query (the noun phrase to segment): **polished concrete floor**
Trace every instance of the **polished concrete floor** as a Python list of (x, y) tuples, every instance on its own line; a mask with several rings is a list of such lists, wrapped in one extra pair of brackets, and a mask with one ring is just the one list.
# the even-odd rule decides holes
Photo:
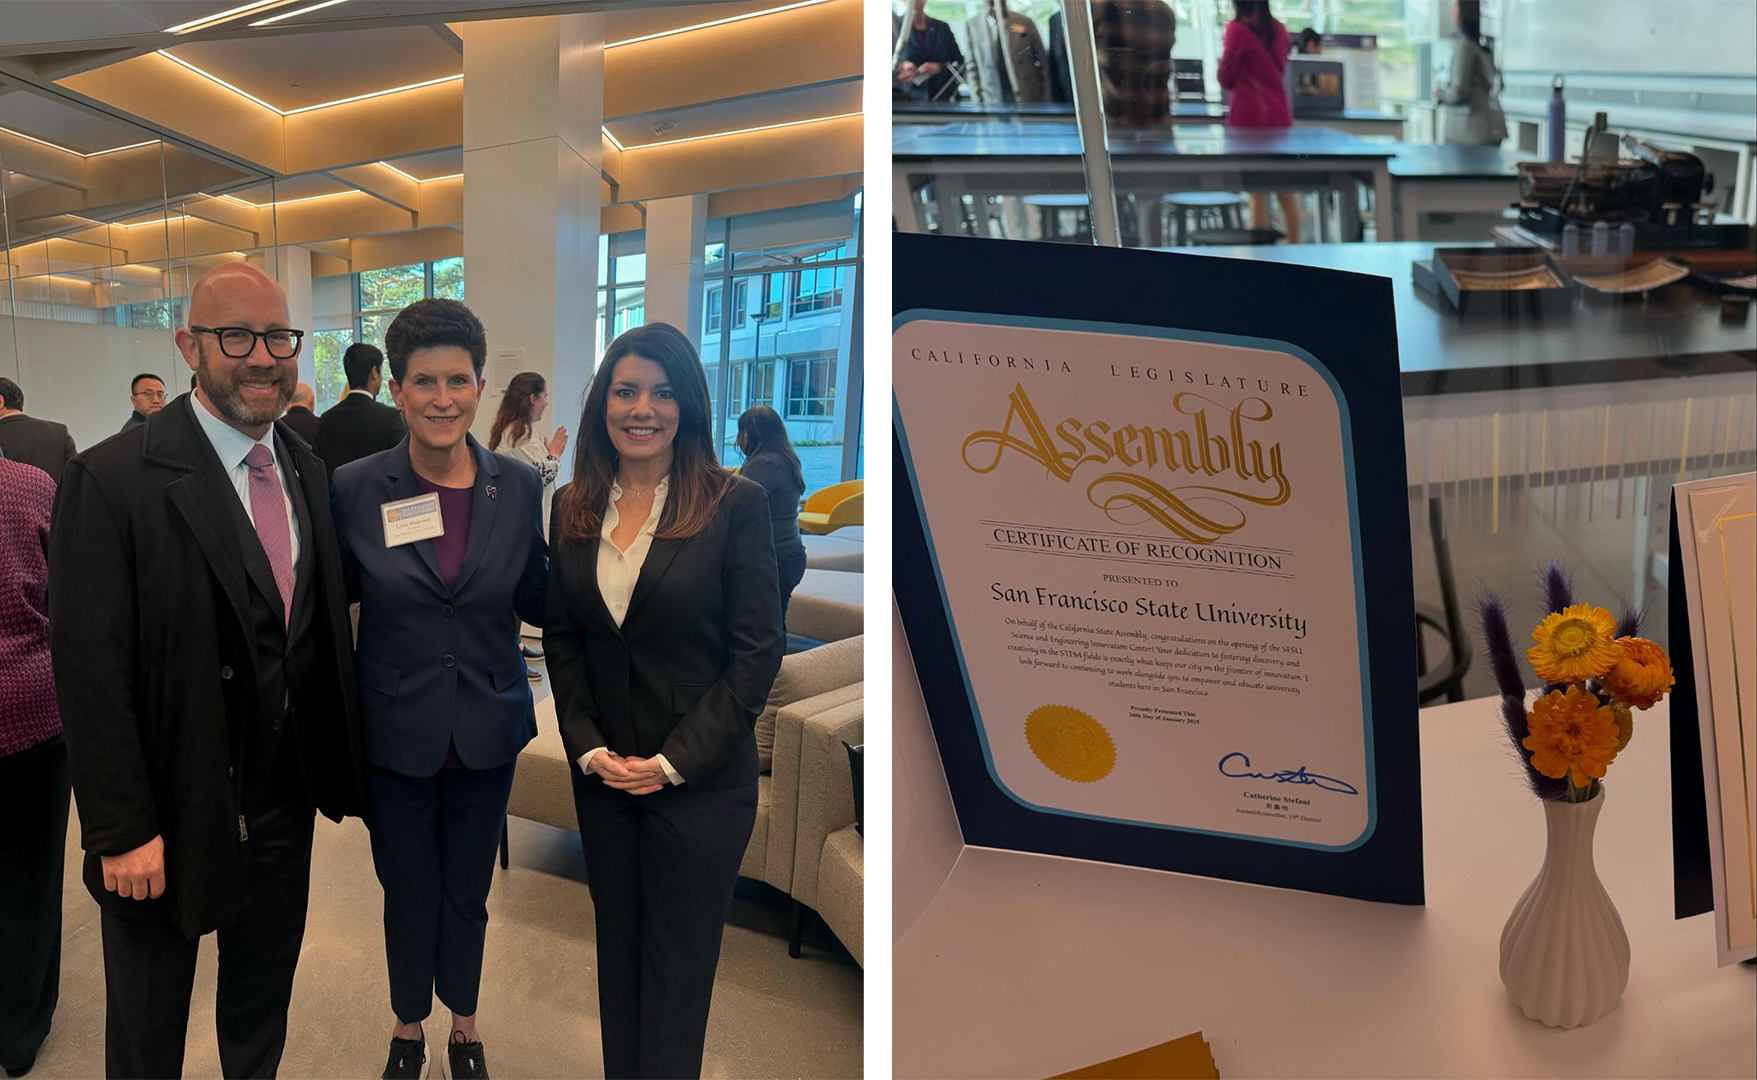
[[(604, 1076), (599, 1040), (592, 912), (577, 835), (515, 818), (510, 823), (511, 867), (495, 873), (478, 1019), (491, 1074), (503, 1077), (580, 1078)], [(787, 957), (787, 900), (768, 886), (742, 881), (727, 925), (707, 1039), (703, 1076), (712, 1078), (859, 1077), (863, 1062), (862, 970), (821, 921), (810, 920), (800, 960)], [(308, 925), (291, 1008), (289, 1039), (279, 1075), (290, 1078), (377, 1077), (384, 1066), (391, 1022), (381, 923), (382, 892), (374, 875), (367, 832), (355, 818), (339, 825), (317, 819)], [(53, 1026), (31, 1077), (84, 1078), (103, 1076), (104, 985), (98, 910), (79, 878), (81, 854), (76, 813), (67, 842), (61, 995)], [(199, 1078), (220, 1076), (213, 1025), (217, 966), (214, 938), (203, 941), (191, 1011), (184, 1076)], [(439, 1003), (425, 1025), (431, 1047), (443, 1045), (449, 1016)]]

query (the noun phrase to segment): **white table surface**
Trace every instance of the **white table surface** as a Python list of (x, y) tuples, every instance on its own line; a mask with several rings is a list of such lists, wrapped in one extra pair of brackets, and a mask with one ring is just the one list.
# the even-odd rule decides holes
[(1748, 964), (1717, 970), (1711, 915), (1673, 920), (1666, 706), (1639, 714), (1633, 742), (1611, 769), (1596, 844), (1598, 871), (1628, 930), (1633, 955), (1629, 987), (1617, 1009), (1594, 1025), (1563, 1032), (1526, 1020), (1508, 1000), (1498, 977), (1498, 939), (1506, 916), (1541, 864), (1545, 843), (1543, 814), (1519, 777), (1489, 700), (1432, 707), (1421, 712), (1426, 907), (1404, 907), (1082, 861), (955, 845), (955, 823), (902, 636), (897, 633), (894, 1071), (897, 1077), (1044, 1077), (1201, 1030), (1224, 1077), (1752, 1077), (1757, 1074), (1757, 970)]

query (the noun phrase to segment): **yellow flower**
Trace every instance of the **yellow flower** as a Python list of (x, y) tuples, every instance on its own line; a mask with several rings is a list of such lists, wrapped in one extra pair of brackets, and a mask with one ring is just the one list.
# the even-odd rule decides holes
[(1621, 701), (1614, 701), (1610, 707), (1617, 730), (1618, 736), (1616, 750), (1619, 754), (1626, 748), (1632, 736), (1633, 718), (1630, 707)]
[(1616, 642), (1622, 648), (1622, 656), (1602, 677), (1602, 685), (1607, 692), (1636, 708), (1644, 710), (1657, 703), (1671, 687), (1675, 680), (1668, 656), (1654, 642), (1634, 637), (1623, 637)]
[(1577, 603), (1545, 618), (1532, 632), (1534, 645), (1528, 652), (1528, 659), (1539, 677), (1550, 683), (1572, 683), (1604, 675), (1622, 656), (1621, 646), (1614, 640), (1616, 620), (1607, 609)]
[(1566, 691), (1553, 691), (1536, 702), (1528, 716), (1529, 734), (1521, 743), (1531, 752), (1530, 765), (1543, 775), (1554, 778), (1569, 776), (1575, 788), (1585, 788), (1592, 778), (1603, 778), (1608, 766), (1616, 756), (1620, 735), (1612, 709), (1600, 705), (1596, 695), (1571, 685)]

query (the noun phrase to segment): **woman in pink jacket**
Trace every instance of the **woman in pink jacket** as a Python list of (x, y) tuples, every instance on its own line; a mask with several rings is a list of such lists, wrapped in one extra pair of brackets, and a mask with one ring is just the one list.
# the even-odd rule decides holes
[[(1270, 14), (1268, 0), (1234, 0), (1235, 18), (1225, 28), (1218, 78), (1221, 87), (1231, 94), (1226, 124), (1242, 134), (1252, 134), (1252, 128), (1265, 134), (1292, 128), (1293, 119), (1284, 77), (1291, 46), (1287, 28)], [(1300, 212), (1298, 192), (1291, 191), (1277, 192), (1288, 242), (1297, 243), (1300, 238)], [(1251, 192), (1252, 229), (1268, 228), (1267, 193)]]

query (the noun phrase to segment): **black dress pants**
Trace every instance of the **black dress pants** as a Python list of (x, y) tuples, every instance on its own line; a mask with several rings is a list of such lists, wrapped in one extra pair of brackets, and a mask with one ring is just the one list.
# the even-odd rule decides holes
[(637, 797), (605, 786), (595, 773), (588, 778), (573, 768), (572, 781), (596, 923), (600, 1021), (606, 1078), (691, 1078), (700, 1076), (708, 1014), (724, 927), (742, 858), (755, 825), (758, 785), (703, 791), (684, 784)]
[[(229, 1078), (272, 1078), (277, 1074), (287, 1034), (287, 1013), (306, 922), (314, 813), (302, 798), (258, 814), (247, 821), (251, 898), (228, 925), (217, 931), (219, 972), (216, 999), (216, 1029), (222, 1074)], [(101, 913), (107, 1001), (106, 1068), (109, 1078), (180, 1078), (199, 943), (170, 922), (127, 914), (106, 906)]]
[(444, 768), (431, 777), (415, 778), (374, 767), (369, 778), (369, 823), (374, 865), (384, 891), (383, 917), (392, 1008), (399, 1021), (417, 1025), (430, 1014), (434, 994), (456, 1015), (473, 1016), (477, 1011), (488, 915), (486, 907), (515, 767), (511, 762), (493, 769)]
[(7, 823), (0, 831), (0, 977), (0, 1066), (14, 1072), (30, 1068), (49, 1030), (58, 998), (66, 831), (70, 802), (68, 758), (65, 742), (57, 741), (0, 758), (0, 821)]
[(777, 550), (778, 585), (781, 596), (783, 621), (787, 610), (791, 595), (802, 579), (807, 566), (807, 556), (802, 544), (795, 550)]

